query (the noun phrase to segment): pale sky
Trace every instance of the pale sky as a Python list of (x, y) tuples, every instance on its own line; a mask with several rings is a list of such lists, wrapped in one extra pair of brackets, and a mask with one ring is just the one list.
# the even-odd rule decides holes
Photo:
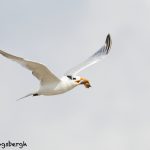
[(46, 65), (60, 78), (67, 70), (81, 62), (100, 48), (103, 44), (108, 33), (110, 33), (113, 41), (112, 48), (108, 57), (103, 61), (80, 73), (80, 75), (89, 79), (93, 88), (86, 89), (82, 86), (78, 87), (67, 93), (61, 95), (45, 97), (44, 96), (36, 97), (30, 97), (19, 102), (16, 102), (17, 99), (38, 88), (40, 83), (32, 76), (30, 71), (24, 69), (17, 64), (6, 59), (0, 56), (0, 92), (0, 118), (1, 122), (0, 129), (0, 142), (6, 142), (9, 140), (13, 142), (20, 142), (25, 141), (28, 145), (27, 149), (36, 150), (142, 150), (150, 150), (150, 108), (150, 73), (149, 69), (150, 61), (150, 52), (149, 48), (150, 34), (150, 2), (146, 0), (62, 0), (0, 0), (0, 48), (15, 55), (23, 57), (29, 60), (37, 61)]

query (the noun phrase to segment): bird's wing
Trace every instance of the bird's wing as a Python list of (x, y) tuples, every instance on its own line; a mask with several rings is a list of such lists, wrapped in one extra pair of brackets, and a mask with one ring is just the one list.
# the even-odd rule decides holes
[(110, 35), (108, 34), (106, 38), (106, 40), (104, 46), (103, 46), (96, 52), (86, 60), (75, 67), (66, 72), (65, 75), (76, 75), (83, 70), (92, 65), (100, 61), (101, 60), (109, 53), (111, 46), (112, 43)]
[(50, 83), (58, 82), (60, 81), (59, 78), (56, 77), (47, 67), (42, 64), (30, 61), (28, 61), (20, 57), (15, 56), (7, 53), (1, 50), (0, 49), (0, 54), (7, 58), (20, 64), (24, 67), (30, 70), (31, 72), (32, 70), (32, 74), (39, 80), (40, 80), (40, 84), (43, 85)]

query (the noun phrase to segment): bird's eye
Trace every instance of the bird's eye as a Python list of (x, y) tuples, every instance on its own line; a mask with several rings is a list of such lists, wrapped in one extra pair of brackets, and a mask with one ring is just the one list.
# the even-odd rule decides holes
[(75, 76), (74, 78), (73, 76), (73, 80), (76, 80)]

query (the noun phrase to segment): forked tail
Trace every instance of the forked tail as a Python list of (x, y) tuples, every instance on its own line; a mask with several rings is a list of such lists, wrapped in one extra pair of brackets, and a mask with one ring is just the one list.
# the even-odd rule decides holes
[(32, 96), (38, 96), (38, 94), (36, 93), (32, 93), (25, 95), (25, 96), (18, 99), (16, 100), (18, 101), (27, 97)]

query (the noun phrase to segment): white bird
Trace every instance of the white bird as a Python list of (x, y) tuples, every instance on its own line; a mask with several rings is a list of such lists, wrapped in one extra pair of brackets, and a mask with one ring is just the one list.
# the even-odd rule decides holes
[(60, 78), (59, 78), (55, 75), (45, 66), (44, 65), (39, 63), (26, 60), (20, 57), (15, 56), (7, 53), (1, 50), (0, 49), (0, 54), (9, 59), (18, 63), (24, 67), (30, 70), (35, 77), (40, 81), (40, 87), (38, 90), (38, 91), (31, 93), (17, 100), (19, 100), (29, 96), (36, 96), (45, 95), (45, 96), (61, 94), (66, 92), (72, 89), (78, 85), (83, 85), (87, 88), (91, 87), (91, 86), (88, 79), (84, 78), (76, 75), (80, 72), (86, 68), (98, 62), (104, 58), (109, 52), (111, 47), (111, 43), (112, 43), (110, 35), (108, 34), (106, 38), (105, 44), (96, 52), (86, 60), (80, 64), (70, 70), (65, 73), (65, 75)]

